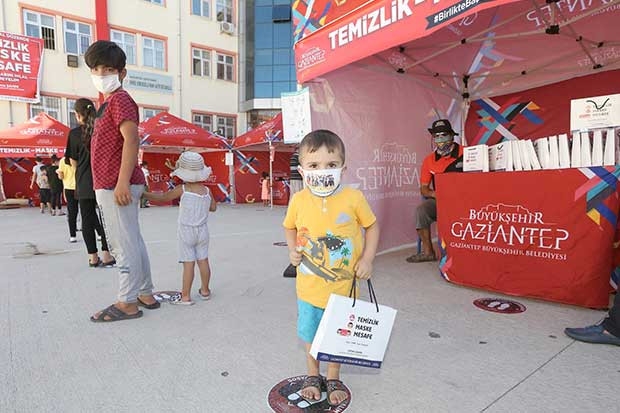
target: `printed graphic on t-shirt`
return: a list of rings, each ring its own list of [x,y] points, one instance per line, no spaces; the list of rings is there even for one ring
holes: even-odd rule
[[[302,228],[298,231],[297,240],[297,248],[302,250],[302,261],[300,265],[300,272],[303,274],[313,274],[322,278],[330,282],[352,279],[354,275],[351,266],[352,264],[351,259],[353,255],[353,244],[351,239],[336,233],[334,231],[328,230],[325,236],[315,238],[311,237],[306,228]]]

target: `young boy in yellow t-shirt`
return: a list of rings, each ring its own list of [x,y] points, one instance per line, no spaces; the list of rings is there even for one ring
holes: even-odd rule
[[[316,130],[305,136],[299,147],[299,169],[306,187],[294,195],[289,205],[283,225],[289,250],[290,263],[297,267],[296,289],[298,300],[298,318],[297,329],[298,335],[305,343],[308,374],[302,386],[301,395],[308,400],[319,400],[321,396],[321,387],[326,384],[329,405],[336,406],[345,401],[348,396],[340,379],[340,363],[327,363],[327,377],[325,383],[320,375],[319,362],[309,354],[310,347],[331,293],[348,296],[354,276],[363,280],[370,278],[379,238],[379,229],[376,218],[361,191],[340,185],[341,174],[345,171],[345,148],[341,139],[329,130]]]

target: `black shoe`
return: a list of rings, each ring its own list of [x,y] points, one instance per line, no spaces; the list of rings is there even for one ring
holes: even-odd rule
[[[290,278],[295,278],[297,274],[297,268],[291,264],[289,264],[289,265],[285,270],[283,274],[283,277]]]

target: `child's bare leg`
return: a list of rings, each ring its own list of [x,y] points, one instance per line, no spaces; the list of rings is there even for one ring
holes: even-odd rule
[[[327,380],[340,380],[340,369],[341,365],[337,363],[327,363]],[[341,390],[336,390],[331,393],[329,402],[333,405],[337,405],[341,403],[347,399],[348,395],[345,391]]]
[[[183,277],[182,296],[181,301],[191,301],[191,296],[190,294],[191,290],[191,286],[193,282],[194,276],[194,271],[195,261],[189,262],[183,262]]]
[[[211,292],[209,288],[209,284],[211,275],[211,272],[208,258],[203,260],[198,260],[197,263],[200,272],[201,282],[202,284],[199,290],[199,293],[204,296],[208,296]]]
[[[308,376],[320,376],[319,369],[319,362],[313,357],[310,354],[311,343],[305,343]],[[314,387],[307,387],[301,390],[302,397],[308,400],[319,400],[321,397],[321,389]]]

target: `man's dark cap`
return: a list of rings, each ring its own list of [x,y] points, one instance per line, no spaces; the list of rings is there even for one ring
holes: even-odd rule
[[[454,135],[459,135],[453,129],[449,120],[445,119],[441,119],[437,120],[432,123],[432,127],[427,130],[432,134],[443,132],[445,132],[450,133]]]

